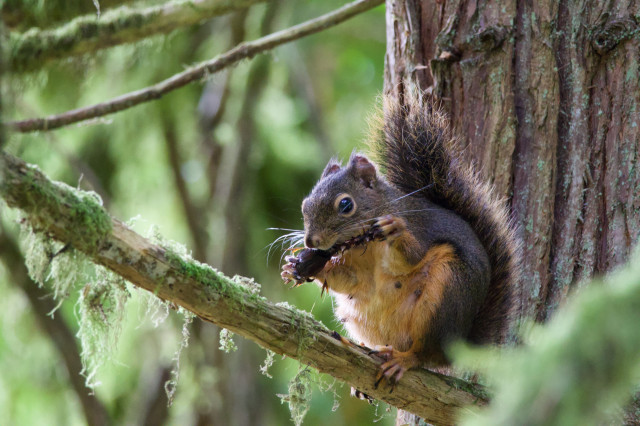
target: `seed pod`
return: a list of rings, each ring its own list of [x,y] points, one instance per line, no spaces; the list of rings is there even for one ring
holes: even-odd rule
[[[306,248],[300,251],[296,257],[288,257],[286,260],[294,264],[293,277],[298,285],[306,281],[308,281],[324,268],[325,264],[332,258],[332,252],[323,250]]]
[[[374,225],[367,230],[363,230],[363,233],[335,245],[329,249],[325,250],[306,248],[297,252],[296,256],[288,256],[284,258],[291,266],[285,265],[284,269],[286,270],[282,275],[287,283],[292,278],[299,285],[307,281],[312,281],[315,276],[321,271],[329,260],[335,255],[355,247],[364,246],[370,242],[376,240],[384,240],[379,228]],[[326,281],[323,290],[328,289]]]

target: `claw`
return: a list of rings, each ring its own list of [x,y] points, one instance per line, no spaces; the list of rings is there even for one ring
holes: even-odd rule
[[[380,366],[380,370],[376,377],[376,381],[374,386],[376,389],[383,380],[387,382],[390,387],[390,394],[407,370],[418,366],[421,364],[415,352],[410,350],[405,352],[397,351],[391,346],[375,347],[369,354],[375,354],[382,357],[387,360]]]
[[[368,355],[377,355],[386,360],[389,360],[391,356],[394,351],[393,347],[390,345],[376,345],[373,349],[368,352]]]
[[[329,288],[326,278],[323,283],[323,285],[321,291],[321,296],[322,298],[326,290],[327,294],[329,290]]]
[[[399,217],[391,215],[387,215],[382,217],[377,220],[371,228],[371,233],[374,239],[381,241],[385,241],[387,238],[392,236],[395,237],[399,235],[403,232],[406,227],[406,225],[403,219]]]

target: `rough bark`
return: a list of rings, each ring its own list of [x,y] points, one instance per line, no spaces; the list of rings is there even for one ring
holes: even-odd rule
[[[483,176],[494,183],[499,193],[508,197],[523,245],[523,279],[519,284],[521,317],[544,321],[552,315],[574,289],[587,279],[610,270],[626,261],[640,234],[640,172],[637,165],[640,147],[639,4],[626,0],[603,2],[584,0],[574,2],[517,0],[505,1],[387,0],[387,50],[385,76],[385,94],[402,103],[406,92],[419,91],[432,95],[449,114],[455,131],[463,139],[468,159],[476,162]]]
[[[482,388],[458,379],[441,375],[424,370],[407,372],[391,394],[386,387],[374,388],[374,380],[381,361],[367,355],[367,350],[352,344],[346,344],[333,333],[309,315],[282,304],[274,304],[212,269],[191,260],[186,260],[166,249],[150,242],[108,215],[92,196],[80,194],[67,186],[51,182],[37,169],[2,151],[0,155],[0,194],[9,206],[23,210],[32,227],[88,255],[93,261],[110,269],[133,284],[149,291],[161,298],[183,307],[203,319],[228,329],[280,354],[291,357],[350,384],[375,398],[416,414],[436,424],[453,424],[457,411],[466,406],[485,403],[487,398]]]
[[[509,198],[523,243],[524,267],[520,301],[523,316],[544,320],[558,308],[578,282],[624,263],[640,233],[640,173],[637,167],[640,133],[639,43],[638,4],[631,1],[598,2],[585,0],[577,2],[541,1],[442,1],[388,0],[387,5],[387,27],[388,43],[384,93],[401,101],[408,90],[420,90],[433,94],[450,116],[453,126],[464,142],[467,156],[476,162],[483,176],[493,182],[500,193]]]

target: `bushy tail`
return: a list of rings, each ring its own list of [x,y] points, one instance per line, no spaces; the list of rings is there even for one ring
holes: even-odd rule
[[[515,293],[519,273],[520,251],[514,228],[506,208],[488,183],[481,181],[472,165],[462,161],[457,142],[450,130],[448,120],[432,103],[422,108],[412,104],[408,109],[386,104],[382,124],[382,136],[377,138],[379,142],[378,153],[381,166],[386,169],[387,179],[406,194],[426,187],[417,193],[442,206],[455,212],[472,226],[488,254],[491,267],[491,278],[487,297],[476,318],[468,340],[477,343],[502,343],[509,326],[516,306]]]

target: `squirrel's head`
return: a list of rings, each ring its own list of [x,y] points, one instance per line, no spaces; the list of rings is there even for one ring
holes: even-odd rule
[[[336,243],[345,241],[361,233],[380,212],[375,209],[385,202],[384,195],[387,191],[388,185],[383,177],[378,172],[375,165],[366,156],[354,152],[351,157],[347,166],[343,167],[335,160],[331,160],[323,171],[322,175],[309,196],[305,198],[302,204],[305,232],[305,243],[307,247],[327,250]]]

